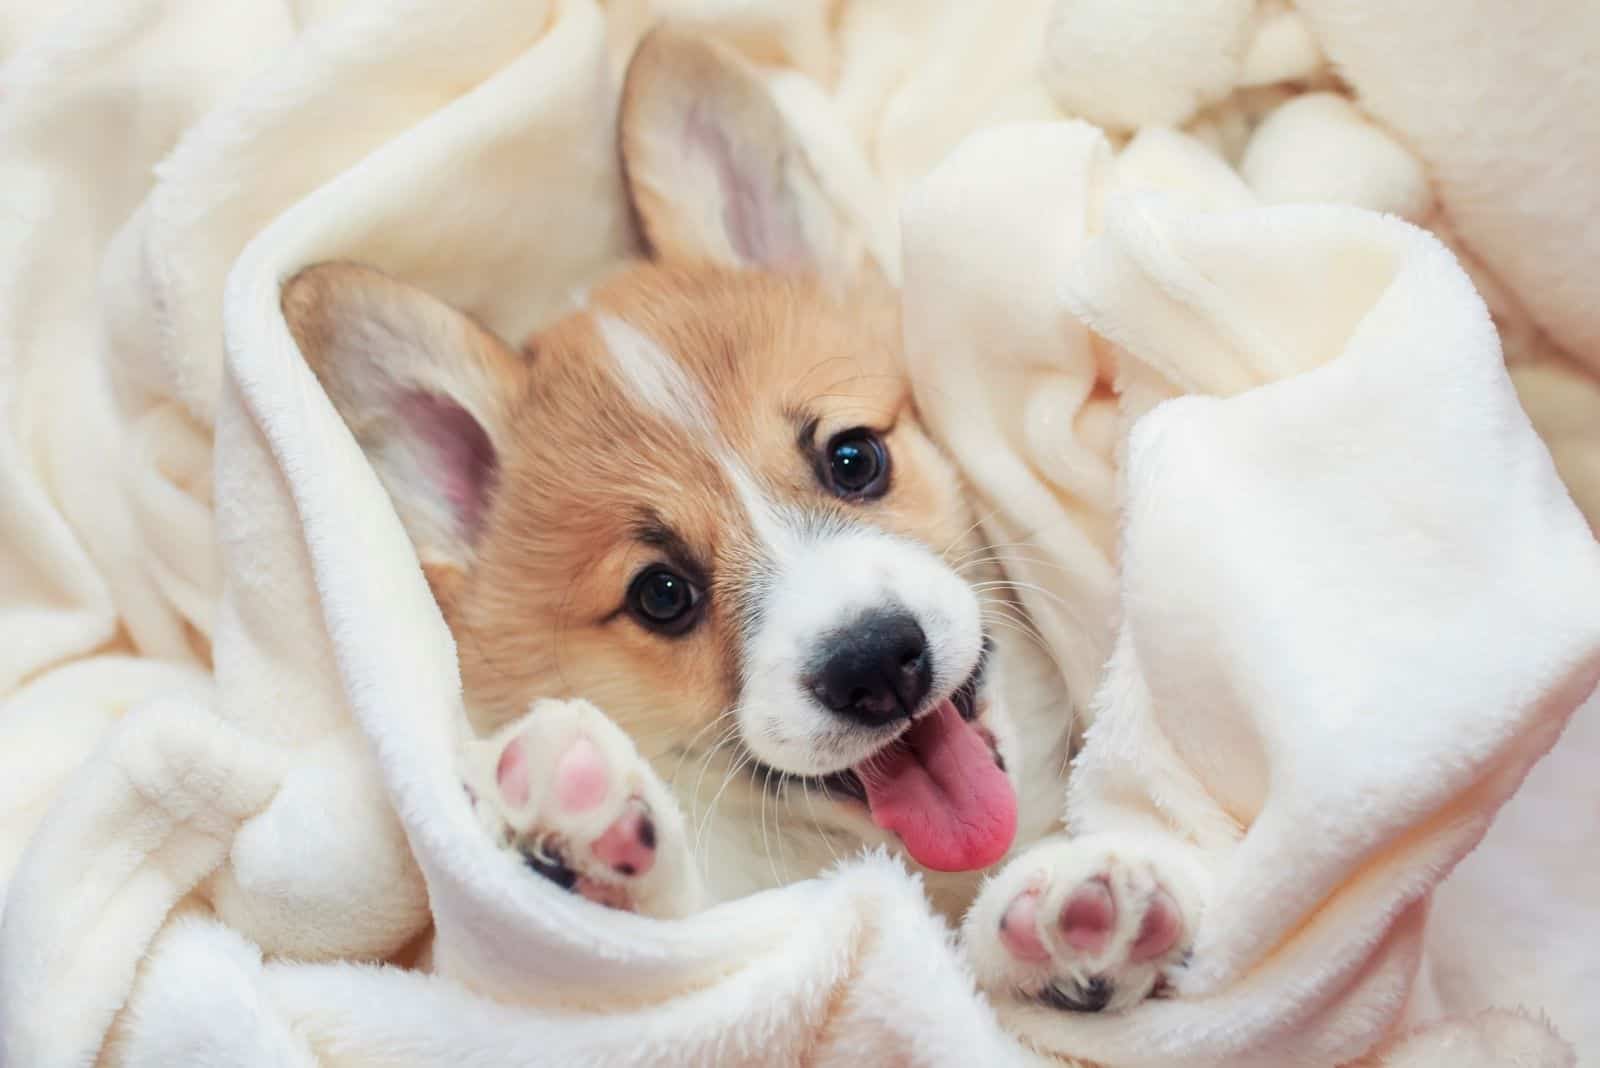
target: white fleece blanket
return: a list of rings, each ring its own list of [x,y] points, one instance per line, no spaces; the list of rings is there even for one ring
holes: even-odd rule
[[[1450,231],[1503,327],[1538,339],[1526,373],[1560,416],[1562,473],[1600,473],[1549,349],[1583,362],[1587,305],[1557,308],[1538,271],[1500,260],[1507,205],[1447,217],[1453,189],[1501,188],[1518,153],[1433,154],[1396,113],[1394,135],[1330,92],[1321,51],[1346,55],[1354,86],[1409,83],[1389,5],[1019,2],[1004,20],[976,5],[452,1],[121,2],[0,15],[0,717],[0,1065],[1008,1064],[1060,1055],[1118,1064],[1335,1064],[1371,1054],[1391,1064],[1570,1063],[1549,1032],[1514,1015],[1453,1024],[1373,1052],[1414,1020],[1498,1006],[1543,1011],[1588,1056],[1600,1056],[1591,1007],[1600,987],[1573,951],[1533,975],[1528,947],[1593,942],[1597,789],[1574,774],[1600,747],[1585,718],[1529,786],[1571,837],[1518,838],[1516,869],[1467,863],[1426,931],[1426,901],[1590,692],[1600,671],[1600,552],[1514,393],[1483,303],[1444,246],[1381,209]],[[1105,1020],[993,1013],[903,871],[882,857],[670,925],[598,909],[506,864],[476,829],[455,778],[461,699],[452,646],[392,508],[297,354],[277,309],[278,284],[302,264],[336,255],[375,262],[519,336],[633,249],[611,142],[617,73],[639,31],[667,9],[763,61],[826,186],[905,285],[907,341],[924,410],[966,470],[1054,655],[1097,716],[1066,809],[1076,829],[1150,828],[1191,841],[1216,877],[1185,997]],[[1600,152],[1581,132],[1588,82],[1537,62],[1539,38],[1492,31],[1526,16],[1480,9],[1482,32],[1430,59],[1429,83],[1468,84],[1487,50],[1555,98],[1529,168],[1572,176],[1542,203],[1516,203],[1573,267],[1596,254],[1596,236],[1568,226],[1595,170],[1550,152]],[[1477,938],[1527,901],[1526,929]]]

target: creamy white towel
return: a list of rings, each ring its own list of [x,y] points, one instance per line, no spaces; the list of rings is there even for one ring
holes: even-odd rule
[[[6,15],[7,41],[33,34],[3,69],[0,176],[0,658],[0,1063],[384,1064],[1017,1063],[1033,1058],[981,1001],[910,880],[883,859],[669,926],[597,909],[530,878],[480,838],[455,787],[459,697],[451,645],[390,506],[294,350],[277,310],[277,284],[301,264],[333,254],[371,260],[518,334],[552,316],[570,292],[630,251],[609,131],[618,65],[649,13],[639,4],[469,2],[171,5],[151,1],[77,8],[43,25]],[[673,4],[779,71],[775,88],[843,205],[893,263],[896,192],[911,188],[905,238],[911,346],[927,404],[959,453],[971,441],[995,461],[974,474],[1001,542],[1030,541],[1066,567],[1018,572],[1053,592],[1032,605],[1076,691],[1102,708],[1070,814],[1083,827],[1145,818],[1163,789],[1191,788],[1216,825],[1164,829],[1197,838],[1220,880],[1192,1000],[1147,1006],[1124,1021],[1005,1020],[1042,1048],[1140,1063],[1321,1061],[1371,1046],[1400,1018],[1420,910],[1403,911],[1464,849],[1580,696],[1597,641],[1590,619],[1562,614],[1594,599],[1595,551],[1511,398],[1479,303],[1451,262],[1419,232],[1356,212],[1258,210],[1246,184],[1197,142],[1146,131],[1116,159],[1087,125],[1020,126],[971,143],[924,185],[920,178],[972,129],[1000,118],[1061,117],[1044,76],[1050,4],[1019,4],[1016,21],[979,19],[970,5],[817,6]],[[1251,19],[1238,79],[1297,77],[1318,58],[1291,13],[1261,9]],[[1426,1063],[1446,1038],[1562,1063],[1539,1027],[1504,1016],[1395,1050],[1389,1063]],[[1123,470],[1115,458],[1128,421],[1178,391],[1230,397],[1173,404],[1139,426]],[[437,975],[349,961],[407,960],[431,922]],[[1334,822],[1328,791],[1368,783],[1360,823]],[[941,416],[936,395],[977,375],[962,423]],[[1127,483],[1126,573],[1116,578],[1118,482]],[[1299,805],[1323,819],[1321,841],[1283,830]],[[1169,751],[1129,762],[1129,735]],[[1111,198],[1156,185],[1173,201]],[[1357,867],[1382,849],[1393,867]]]

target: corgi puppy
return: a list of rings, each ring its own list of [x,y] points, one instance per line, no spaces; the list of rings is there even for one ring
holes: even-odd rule
[[[994,996],[1084,1012],[1122,1008],[1156,992],[1182,961],[1198,914],[1200,879],[1188,857],[1135,837],[1066,840],[1059,823],[1074,726],[1069,695],[1027,635],[954,468],[920,426],[900,351],[896,303],[858,236],[833,207],[757,75],[720,47],[659,28],[640,45],[626,76],[618,138],[628,191],[651,256],[590,291],[576,309],[516,350],[461,312],[370,269],[345,263],[309,267],[285,285],[282,310],[307,361],[391,496],[455,640],[475,741],[463,758],[463,780],[488,831],[519,863],[600,904],[666,917],[821,872],[865,846],[888,845],[922,873],[933,902],[958,922],[979,981]]]

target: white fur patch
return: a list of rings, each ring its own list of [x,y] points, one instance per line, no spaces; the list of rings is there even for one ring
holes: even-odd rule
[[[794,555],[800,547],[803,525],[797,516],[774,505],[762,492],[755,478],[743,464],[733,460],[728,463],[726,469],[750,521],[755,536],[766,550],[769,561],[780,571],[785,559]],[[724,448],[722,455],[732,457],[731,451]]]
[[[709,398],[688,376],[677,362],[651,338],[616,316],[600,312],[595,317],[598,331],[610,355],[621,385],[644,406],[686,429],[706,434],[714,432],[714,422]]]

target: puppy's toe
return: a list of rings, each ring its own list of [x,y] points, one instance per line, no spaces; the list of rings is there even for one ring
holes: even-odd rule
[[[1039,936],[1038,927],[1039,889],[1035,887],[1023,891],[1014,898],[1007,908],[1000,921],[1000,940],[1011,956],[1020,961],[1033,964],[1048,963],[1051,953]]]
[[[611,775],[604,755],[592,739],[584,734],[579,734],[556,762],[553,801],[569,814],[580,814],[591,810],[602,804],[610,791]]]
[[[1129,959],[1137,964],[1162,959],[1171,955],[1184,934],[1184,919],[1177,903],[1170,892],[1158,882],[1146,901],[1143,915],[1135,938],[1128,951]]]
[[[649,807],[642,799],[633,798],[620,817],[596,840],[591,848],[596,858],[619,874],[628,877],[647,875],[654,865],[656,852],[656,831]]]
[[[1066,944],[1075,950],[1091,956],[1102,954],[1114,933],[1117,917],[1116,903],[1107,880],[1101,876],[1086,881],[1074,889],[1063,905],[1057,921]]]

